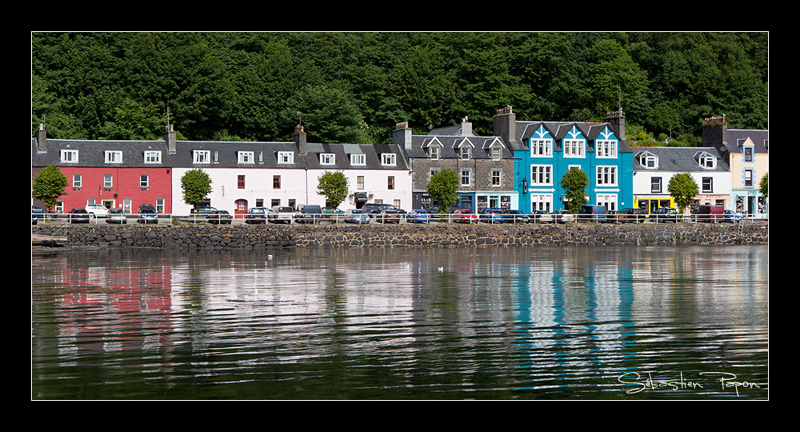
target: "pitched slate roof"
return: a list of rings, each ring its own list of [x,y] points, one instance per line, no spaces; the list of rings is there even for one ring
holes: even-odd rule
[[[616,134],[617,134],[613,127],[607,122],[558,122],[536,121],[516,121],[516,150],[528,150],[527,141],[542,125],[546,128],[555,139],[553,151],[561,151],[561,140],[566,137],[573,127],[577,128],[587,140],[588,151],[594,151],[593,144],[603,130],[607,127]],[[617,136],[619,143],[618,152],[630,152],[631,148],[624,137]]]
[[[33,167],[42,167],[50,165],[98,167],[103,166],[111,166],[123,168],[169,166],[174,163],[167,149],[166,141],[162,139],[158,140],[82,140],[46,139],[46,152],[38,152],[37,147],[37,139],[35,136],[32,140],[32,156],[31,161]],[[79,150],[78,162],[73,164],[62,163],[60,159],[61,150]],[[161,151],[162,162],[159,164],[144,164],[144,152],[149,150]],[[111,164],[105,162],[105,151],[123,151],[123,158],[121,162]]]
[[[729,171],[728,164],[714,147],[633,147],[633,171],[640,171],[692,172],[724,172]],[[640,163],[640,157],[644,152],[658,157],[658,166],[655,168],[647,168]],[[698,164],[698,157],[705,154],[709,155],[716,158],[715,168],[706,168]]]
[[[751,139],[754,145],[754,153],[768,153],[768,130],[755,130],[733,129],[727,129],[727,143],[724,144],[730,153],[742,153],[741,143],[743,143],[747,138]]]

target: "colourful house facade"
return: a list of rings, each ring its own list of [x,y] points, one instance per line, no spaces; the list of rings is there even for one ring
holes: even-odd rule
[[[498,111],[494,121],[495,133],[503,137],[514,151],[515,163],[514,187],[518,194],[519,211],[528,212],[543,210],[549,212],[567,209],[566,192],[560,185],[561,178],[570,168],[579,168],[587,174],[589,185],[586,189],[588,204],[606,206],[607,210],[617,210],[633,206],[633,184],[632,152],[624,137],[624,118],[620,112],[610,112],[605,123],[573,122],[518,121],[510,106]]]

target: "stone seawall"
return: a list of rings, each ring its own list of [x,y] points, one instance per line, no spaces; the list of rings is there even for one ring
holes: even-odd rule
[[[769,222],[743,223],[740,232],[739,225],[726,223],[714,224],[695,223],[663,224],[587,224],[469,225],[453,224],[349,225],[345,224],[295,225],[139,225],[111,226],[103,223],[86,225],[32,225],[32,235],[67,237],[64,245],[75,246],[170,248],[182,250],[239,248],[258,249],[364,247],[421,247],[579,245],[692,245],[769,244]]]

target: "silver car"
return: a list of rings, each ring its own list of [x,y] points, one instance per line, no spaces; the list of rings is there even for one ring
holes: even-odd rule
[[[345,211],[345,220],[346,222],[362,224],[366,224],[370,223],[370,218],[368,214],[362,209],[349,209]]]

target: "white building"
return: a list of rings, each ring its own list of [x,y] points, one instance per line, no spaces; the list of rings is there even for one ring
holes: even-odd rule
[[[318,178],[327,171],[342,171],[349,182],[348,198],[338,207],[342,210],[362,207],[367,203],[384,203],[403,208],[411,205],[411,174],[402,152],[393,144],[327,144],[307,143],[303,126],[298,126],[292,142],[219,142],[174,140],[174,147],[178,162],[172,166],[172,191],[173,215],[189,215],[192,206],[184,202],[181,181],[187,171],[199,168],[210,176],[213,190],[207,197],[207,204],[235,215],[245,214],[250,207],[290,206],[296,208],[306,204],[326,206],[325,197],[317,193]]]
[[[714,147],[633,147],[633,182],[634,208],[641,208],[649,213],[660,207],[677,208],[668,190],[669,182],[673,175],[681,173],[690,173],[700,191],[695,198],[695,205],[723,205],[727,211],[732,209],[731,196],[731,174],[727,163]]]

